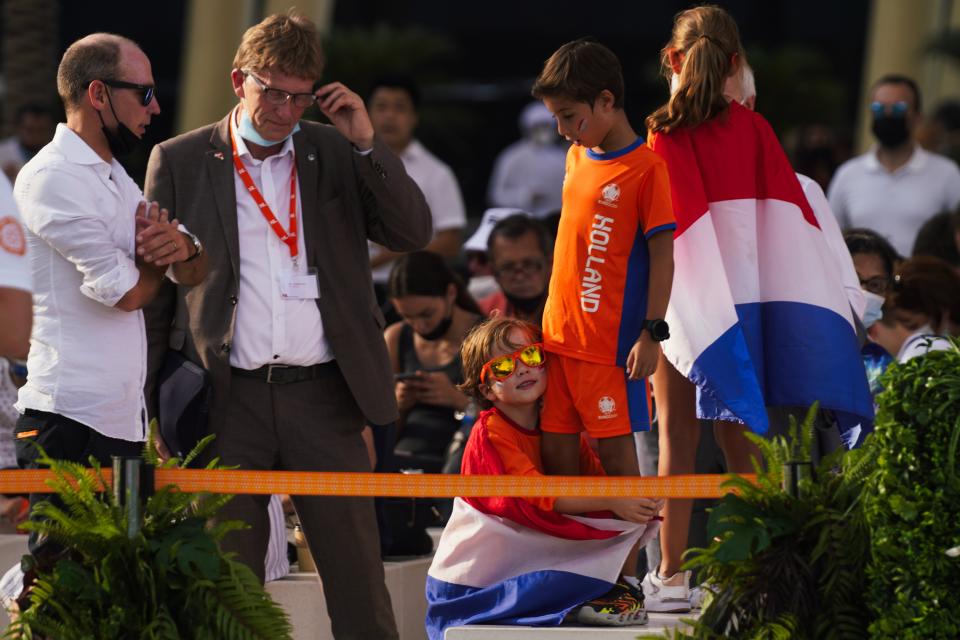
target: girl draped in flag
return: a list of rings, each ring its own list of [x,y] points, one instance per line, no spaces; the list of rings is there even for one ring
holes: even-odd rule
[[[441,640],[447,627],[469,624],[559,625],[567,619],[594,625],[620,626],[646,623],[642,591],[623,581],[624,564],[632,548],[655,535],[663,501],[643,498],[495,498],[455,498],[453,512],[442,536],[427,578],[427,629],[430,640]],[[539,411],[547,376],[541,333],[535,325],[519,320],[497,317],[475,328],[465,340],[461,350],[465,381],[461,388],[487,409],[479,416],[465,448],[462,474],[510,475],[534,478],[544,475],[540,454]],[[582,475],[604,475],[598,459],[585,441],[581,441],[579,456]]]
[[[735,21],[721,8],[707,5],[681,12],[675,19],[671,41],[662,49],[661,62],[671,87],[671,99],[647,118],[649,146],[667,163],[677,227],[674,240],[675,279],[666,319],[671,328],[671,339],[663,343],[663,357],[652,379],[659,418],[660,475],[692,474],[700,432],[698,418],[714,420],[714,432],[731,472],[752,472],[751,457],[760,455],[743,435],[747,428],[762,434],[768,430],[767,406],[806,407],[818,400],[824,408],[867,424],[872,417],[872,406],[850,308],[840,278],[828,267],[833,263],[826,238],[772,129],[762,116],[724,97],[724,82],[738,74],[746,59]],[[647,608],[652,611],[689,611],[690,605],[689,572],[680,572],[682,554],[686,550],[691,501],[669,500],[661,539],[662,563],[644,579]]]

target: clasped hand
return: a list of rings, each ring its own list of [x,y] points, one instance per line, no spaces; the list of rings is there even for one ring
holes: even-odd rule
[[[162,269],[170,265],[188,259],[194,250],[193,245],[178,228],[179,224],[176,219],[170,220],[168,209],[160,208],[157,202],[141,202],[138,206],[135,219],[136,223],[136,249],[137,259],[157,269]]]
[[[610,510],[624,520],[640,524],[644,524],[659,514],[664,505],[664,499],[660,498],[656,499],[646,498],[611,498]]]

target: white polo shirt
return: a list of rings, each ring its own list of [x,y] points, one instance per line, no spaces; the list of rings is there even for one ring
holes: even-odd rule
[[[829,203],[842,228],[862,227],[874,230],[889,240],[896,250],[903,256],[910,256],[918,230],[930,217],[942,212],[955,210],[960,202],[960,170],[952,160],[926,151],[917,145],[910,160],[904,165],[891,173],[880,164],[874,149],[843,164],[834,175],[828,190]]]
[[[414,139],[399,155],[407,173],[422,191],[431,213],[434,234],[447,230],[465,228],[467,222],[465,206],[456,177],[451,168],[426,149],[418,140]],[[387,283],[393,262],[376,267],[372,273],[374,282]],[[376,245],[370,242],[370,255],[374,256],[381,249]]]
[[[142,442],[146,435],[143,389],[146,369],[146,338],[142,311],[123,311],[114,306],[140,280],[135,261],[135,214],[143,193],[115,159],[108,164],[68,126],[59,123],[53,141],[42,149],[20,172],[13,192],[24,221],[34,288],[34,319],[28,362],[29,378],[19,393],[18,410],[34,409],[59,414],[86,425],[107,437]]]

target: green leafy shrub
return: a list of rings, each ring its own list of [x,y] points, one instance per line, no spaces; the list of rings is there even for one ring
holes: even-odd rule
[[[232,496],[186,493],[168,485],[145,500],[141,531],[131,538],[127,532],[127,509],[116,501],[112,493],[98,491],[104,485],[99,466],[91,459],[96,478],[90,476],[82,465],[51,459],[44,454],[40,460],[55,473],[51,485],[62,502],[62,507],[49,502],[38,503],[34,513],[42,519],[29,521],[25,528],[45,534],[68,550],[49,572],[40,573],[30,597],[30,606],[8,630],[5,638],[54,638],[58,640],[127,639],[174,640],[184,638],[203,640],[289,639],[291,629],[283,611],[273,602],[250,569],[219,550],[218,543],[227,532],[244,526],[232,521],[208,527],[207,522]],[[187,464],[210,439],[206,439],[182,464]],[[176,467],[181,463],[175,459],[165,462],[160,468]],[[159,463],[151,451],[147,462]],[[207,468],[217,468],[215,460]]]
[[[865,477],[872,468],[873,450],[839,451],[823,459],[814,474],[800,475],[797,498],[783,489],[785,475],[793,462],[809,460],[815,405],[800,428],[792,420],[789,436],[766,439],[750,434],[751,439],[760,449],[765,462],[762,467],[755,462],[758,480],[756,485],[736,476],[726,484],[739,492],[726,495],[710,513],[707,533],[713,541],[707,549],[692,549],[686,568],[697,568],[712,592],[700,618],[690,622],[692,629],[678,631],[675,637],[704,639],[727,638],[771,639],[776,638],[845,639],[866,638],[870,615],[863,598],[866,587],[865,570],[869,552],[869,537],[863,512],[861,494]]]
[[[960,433],[960,342],[955,341],[953,350],[934,352],[893,367],[882,379],[885,390],[878,398],[879,408],[874,443],[878,451],[876,473],[869,479],[865,511],[872,534],[872,559],[868,567],[869,584],[868,600],[877,617],[869,629],[875,638],[920,639],[960,637],[960,562],[947,556],[945,550],[960,545],[960,483],[957,456]]]

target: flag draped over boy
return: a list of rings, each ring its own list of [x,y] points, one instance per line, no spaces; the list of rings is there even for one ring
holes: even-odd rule
[[[542,509],[522,498],[494,497],[490,498],[455,498],[453,511],[428,573],[426,590],[428,603],[427,629],[430,640],[441,640],[447,627],[471,624],[559,625],[568,613],[586,601],[608,592],[617,581],[627,554],[639,538],[643,542],[656,534],[660,523],[637,524],[616,519],[610,514],[588,517],[567,515]],[[488,422],[492,413],[485,413],[475,426],[463,463],[463,474],[502,475],[506,473],[504,461],[490,437]]]

